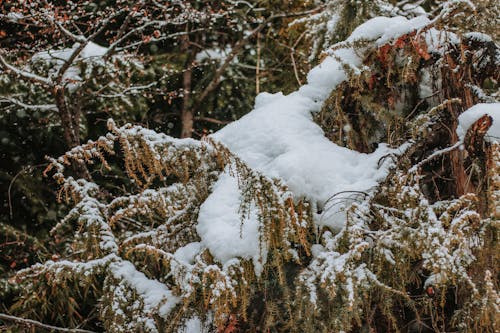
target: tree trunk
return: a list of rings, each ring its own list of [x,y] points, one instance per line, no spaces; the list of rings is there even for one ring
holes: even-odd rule
[[[181,138],[188,138],[192,137],[194,126],[194,114],[193,105],[191,99],[192,73],[192,63],[194,59],[193,53],[190,49],[189,37],[187,35],[183,40],[183,48],[186,53],[187,57],[185,65],[185,70],[183,74],[183,99],[181,115],[182,130],[181,131]]]
[[[181,138],[188,138],[192,136],[193,130],[194,120],[194,116],[193,111],[191,107],[191,91],[192,73],[192,69],[190,68],[191,64],[188,64],[188,67],[183,74],[183,99],[181,119],[182,125]],[[190,56],[187,57],[190,58]]]
[[[65,88],[57,85],[53,90],[53,94],[63,130],[63,134],[66,144],[70,149],[80,145],[79,131],[80,115],[79,109],[77,112],[70,112],[67,106],[65,98]],[[91,180],[91,176],[85,163],[78,161],[73,161],[72,166],[75,173],[78,178],[83,178],[87,180]]]

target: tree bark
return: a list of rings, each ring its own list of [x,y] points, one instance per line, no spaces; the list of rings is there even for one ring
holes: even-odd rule
[[[190,103],[192,75],[192,71],[189,67],[183,74],[183,99],[181,119],[182,125],[181,138],[187,138],[192,136],[194,123],[194,115]]]
[[[63,136],[66,144],[70,149],[80,145],[80,135],[79,131],[80,115],[79,109],[75,112],[71,112],[66,103],[65,92],[65,88],[57,84],[53,89],[53,94],[63,130]],[[85,163],[78,161],[73,161],[72,167],[77,177],[86,179],[87,180],[91,180],[91,176]]]
[[[192,103],[191,98],[192,74],[192,64],[194,57],[192,52],[189,47],[189,40],[187,35],[183,41],[183,48],[187,55],[185,70],[183,74],[183,99],[181,115],[181,121],[182,125],[181,134],[181,138],[191,138],[194,128],[194,112]]]

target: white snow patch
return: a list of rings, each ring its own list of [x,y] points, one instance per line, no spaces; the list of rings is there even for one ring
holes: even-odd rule
[[[214,185],[211,194],[200,207],[198,219],[197,232],[201,239],[201,243],[208,248],[213,257],[224,265],[234,258],[239,257],[253,260],[256,274],[260,275],[262,268],[262,262],[266,257],[264,249],[261,257],[261,245],[259,239],[259,224],[256,206],[251,207],[250,212],[247,216],[241,216],[239,211],[241,200],[241,194],[238,185],[238,180],[231,175],[228,169],[220,175],[218,180]]]
[[[205,60],[213,60],[221,62],[223,62],[232,51],[232,48],[228,45],[225,49],[219,48],[215,48],[207,49],[203,50],[196,54],[195,59],[196,62],[200,63],[204,61]]]
[[[500,142],[500,103],[488,103],[486,104],[479,104],[475,105],[464,112],[460,115],[458,119],[459,123],[456,130],[458,136],[461,141],[463,141],[468,130],[476,121],[485,115],[489,115],[493,120],[492,125],[486,134],[485,140],[489,142],[498,141]]]
[[[110,264],[110,268],[113,274],[116,278],[124,280],[129,286],[135,289],[144,302],[144,308],[145,312],[155,313],[157,309],[159,315],[166,318],[170,312],[177,304],[180,300],[168,289],[166,285],[156,280],[150,279],[141,272],[137,270],[131,262],[124,260]]]
[[[207,317],[205,321],[202,321],[202,319],[195,315],[187,320],[184,324],[178,331],[178,333],[206,333],[210,332],[210,327],[213,320],[213,314],[209,312]]]
[[[486,43],[494,41],[493,40],[489,35],[479,32],[467,32],[469,33],[465,33],[463,36],[468,39],[473,39],[477,41]]]
[[[79,43],[75,43],[71,48],[67,48],[58,50],[51,50],[39,52],[32,57],[32,61],[45,61],[52,62],[60,66],[67,60],[68,60],[73,53],[80,45]],[[99,58],[105,55],[108,49],[92,42],[88,42],[87,44],[80,53],[78,57],[80,59]]]
[[[187,265],[192,265],[194,264],[194,260],[197,254],[199,254],[201,250],[201,243],[197,242],[192,242],[176,250],[174,254],[174,258],[181,263]]]
[[[201,333],[205,330],[203,330],[204,327],[202,322],[199,317],[195,316],[186,321],[184,327],[179,330],[179,333]]]

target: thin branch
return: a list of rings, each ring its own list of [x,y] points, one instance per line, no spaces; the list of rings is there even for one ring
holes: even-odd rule
[[[6,97],[2,99],[0,99],[0,103],[7,103],[14,104],[21,107],[25,109],[31,110],[46,111],[57,111],[57,108],[55,104],[36,105],[26,104],[19,100],[12,98]]]
[[[5,242],[0,244],[0,248],[5,247],[12,245],[24,245],[25,242],[23,241],[8,241],[10,242]]]
[[[409,169],[409,173],[413,173],[417,171],[420,167],[432,160],[444,154],[452,151],[460,147],[464,143],[463,140],[459,140],[453,145],[449,147],[436,151],[423,160],[413,166]]]
[[[113,18],[121,14],[124,11],[122,10],[116,13],[110,17],[102,21],[100,29],[98,29],[88,37],[73,35],[79,39],[77,39],[80,44],[72,53],[70,57],[64,63],[59,70],[56,77],[56,82],[59,83],[61,82],[67,70],[70,68],[74,61],[88,44],[90,42],[96,37],[104,31],[111,20]],[[64,29],[60,23],[53,21],[57,26]],[[73,34],[68,31],[68,33]],[[106,59],[106,56],[103,57]]]
[[[23,78],[27,80],[39,83],[47,87],[49,87],[53,84],[52,81],[48,78],[43,77],[16,67],[10,64],[4,59],[2,55],[0,55],[0,64],[2,68],[6,71],[10,71]]]
[[[224,121],[209,117],[200,116],[193,119],[196,121],[203,121],[217,124],[224,125],[231,123],[233,121]]]
[[[4,321],[11,321],[30,327],[34,326],[42,328],[51,331],[67,332],[82,333],[96,333],[88,330],[80,329],[73,329],[63,328],[51,325],[45,324],[35,320],[27,319],[19,317],[8,315],[0,312],[0,319]]]
[[[13,216],[12,199],[11,193],[12,187],[19,176],[24,172],[29,171],[27,172],[32,172],[34,168],[48,165],[45,163],[41,164],[40,164],[33,166],[28,166],[24,167],[12,178],[8,188],[8,201],[10,217],[12,220]]]
[[[254,30],[250,31],[247,35],[236,43],[231,52],[226,58],[223,64],[217,69],[213,78],[209,84],[205,88],[199,96],[195,104],[194,105],[194,109],[197,109],[203,101],[212,91],[216,89],[220,82],[222,76],[225,71],[230,64],[233,59],[242,51],[244,47],[249,41],[254,36],[264,29],[269,23],[275,19],[280,18],[284,18],[307,15],[310,14],[315,13],[320,10],[324,6],[320,6],[312,10],[294,13],[284,13],[276,14],[272,15],[265,20],[258,26]]]
[[[295,42],[292,47],[290,53],[291,58],[295,76],[297,81],[300,87],[302,84],[302,83],[300,79],[296,63],[294,55],[296,51],[296,48],[299,43],[304,36],[305,36],[307,31],[304,31]]]
[[[168,22],[155,20],[156,21],[150,21],[146,23],[139,27],[133,29],[128,32],[111,44],[108,49],[105,55],[104,54],[104,58],[109,58],[113,53],[117,47],[118,46],[132,35],[145,29],[148,27],[158,25],[158,27],[160,27],[167,24],[167,23]]]
[[[85,43],[87,42],[87,38],[86,37],[82,35],[78,35],[74,34],[70,31],[65,28],[61,23],[51,18],[51,20],[59,29],[64,34],[71,39],[72,39],[80,43]]]
[[[136,86],[132,86],[125,89],[121,92],[113,94],[97,94],[97,96],[107,98],[116,98],[123,97],[126,95],[130,95],[139,94],[141,91],[146,90],[157,85],[157,84],[156,80],[146,85]]]
[[[155,43],[172,38],[178,37],[191,34],[197,32],[204,31],[205,29],[200,28],[189,31],[185,31],[174,33],[156,38],[151,38],[148,43]],[[116,47],[114,51],[117,52],[126,50],[142,45],[147,43],[141,40],[122,47]]]

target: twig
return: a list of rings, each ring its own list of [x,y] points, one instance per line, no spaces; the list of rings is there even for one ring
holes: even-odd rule
[[[300,79],[296,63],[294,55],[296,51],[296,48],[298,44],[305,35],[307,31],[304,31],[299,37],[293,45],[291,49],[290,54],[294,71],[295,76],[299,86],[302,86],[302,83]]]
[[[5,247],[11,245],[24,245],[24,241],[11,241],[9,242],[5,242],[1,244],[0,243],[0,248]]]
[[[42,323],[38,321],[9,315],[0,312],[0,319],[4,321],[12,321],[29,327],[34,326],[42,328],[51,331],[67,332],[84,333],[94,333],[96,332],[82,329],[72,329],[59,327]]]
[[[217,124],[223,125],[231,123],[233,121],[224,121],[213,118],[200,116],[201,117],[195,117],[195,120],[198,121],[204,121]]]
[[[413,166],[409,169],[409,172],[412,173],[416,172],[421,166],[427,163],[437,157],[454,150],[458,148],[463,144],[463,140],[460,140],[451,146],[437,151],[433,153],[423,160]]]
[[[257,33],[257,53],[256,72],[256,94],[257,96],[260,92],[260,68],[261,54],[260,37],[260,33],[261,32]]]
[[[19,176],[24,172],[28,170],[32,170],[34,168],[47,165],[45,162],[44,164],[40,164],[33,166],[28,166],[21,169],[12,179],[9,185],[8,190],[8,201],[10,217],[12,220],[13,216],[13,213],[11,195],[11,189],[14,183]]]
[[[13,218],[13,214],[11,192],[12,187],[17,178],[24,172],[31,167],[24,167],[26,168],[22,168],[12,179],[9,185],[8,190],[8,201],[10,218],[12,219]]]

